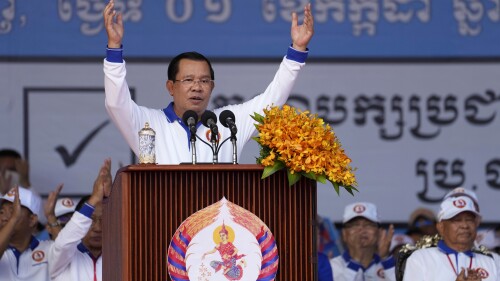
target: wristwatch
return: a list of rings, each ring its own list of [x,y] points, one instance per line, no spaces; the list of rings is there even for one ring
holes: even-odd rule
[[[57,221],[53,223],[48,222],[48,225],[51,227],[57,227],[62,225],[58,222],[60,221]]]

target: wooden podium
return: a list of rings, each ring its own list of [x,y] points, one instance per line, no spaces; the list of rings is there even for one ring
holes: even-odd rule
[[[110,197],[105,200],[103,206],[103,281],[160,281],[171,280],[167,268],[167,252],[172,236],[183,221],[197,211],[215,203],[224,197],[228,200],[254,213],[270,228],[276,240],[279,253],[279,269],[275,280],[286,281],[317,281],[316,234],[316,181],[304,178],[293,186],[288,186],[286,171],[280,171],[261,181],[263,168],[259,165],[203,164],[201,165],[134,165],[123,168],[117,173]]]

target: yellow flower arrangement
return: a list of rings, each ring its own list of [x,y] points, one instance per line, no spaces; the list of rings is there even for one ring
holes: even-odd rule
[[[286,168],[290,186],[295,183],[303,176],[324,183],[328,180],[332,183],[338,194],[340,186],[344,187],[349,193],[353,194],[353,190],[358,191],[355,187],[357,184],[353,170],[350,166],[351,159],[347,157],[331,127],[316,115],[312,115],[307,111],[302,111],[288,105],[282,107],[272,106],[264,109],[264,116],[256,113],[251,117],[259,123],[255,125],[260,135],[252,139],[257,141],[261,148],[257,163],[265,166],[262,178],[266,178],[278,170]]]

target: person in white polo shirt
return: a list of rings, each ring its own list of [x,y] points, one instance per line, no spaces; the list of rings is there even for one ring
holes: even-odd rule
[[[490,281],[496,281],[500,280],[499,274],[494,260],[492,256],[475,248],[474,243],[477,233],[477,228],[480,224],[481,216],[472,199],[467,196],[451,196],[442,201],[438,217],[437,229],[442,239],[437,242],[437,247],[430,247],[416,250],[407,258],[403,281],[410,281],[439,280],[448,281],[477,281],[481,280]]]
[[[102,281],[102,230],[101,226],[102,210],[102,202],[104,195],[108,196],[112,181],[111,172],[111,160],[107,158],[104,162],[94,183],[92,193],[90,197],[72,216],[70,220],[66,225],[59,233],[49,254],[49,275],[53,281]]]
[[[30,190],[20,187],[16,187],[3,196],[0,201],[0,280],[25,281],[42,281],[49,280],[48,273],[48,253],[53,241],[40,241],[31,235],[38,222],[38,218],[36,214],[40,211],[41,205],[41,199]]]
[[[395,280],[395,267],[394,258],[390,255],[389,250],[390,245],[394,231],[392,224],[387,231],[381,228],[376,206],[372,203],[358,202],[346,206],[343,218],[342,238],[348,249],[340,256],[334,258],[330,261],[332,268],[334,280],[348,281],[361,280]]]

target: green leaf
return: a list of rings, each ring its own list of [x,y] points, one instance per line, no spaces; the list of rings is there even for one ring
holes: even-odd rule
[[[317,181],[319,181],[321,183],[325,184],[326,182],[326,175],[322,174],[323,175],[317,175]]]
[[[300,173],[296,173],[292,174],[288,169],[287,171],[288,178],[289,184],[289,186],[291,186],[300,180],[301,176],[301,174]]]
[[[345,187],[344,187],[348,193],[349,192],[353,197],[354,195],[353,190],[351,188]]]
[[[307,178],[317,181],[317,179],[316,175],[312,172],[306,173],[302,172],[301,174]]]
[[[349,188],[357,192],[359,192],[359,191],[356,187],[352,186],[349,186]]]
[[[254,136],[256,137],[252,137],[253,140],[260,144],[260,137],[258,136]]]
[[[332,183],[335,190],[338,195],[339,195],[340,189],[338,183],[334,182],[330,182]]]
[[[264,169],[261,179],[263,179],[271,175],[285,167],[284,163],[280,161],[275,161],[275,164],[272,166],[266,166]]]
[[[254,113],[253,117],[252,115],[251,117],[256,121],[261,124],[265,123],[264,122],[265,117],[257,113]]]
[[[355,191],[359,192],[355,187],[351,186],[346,186],[348,187],[344,187],[353,197],[354,195],[353,191]]]

